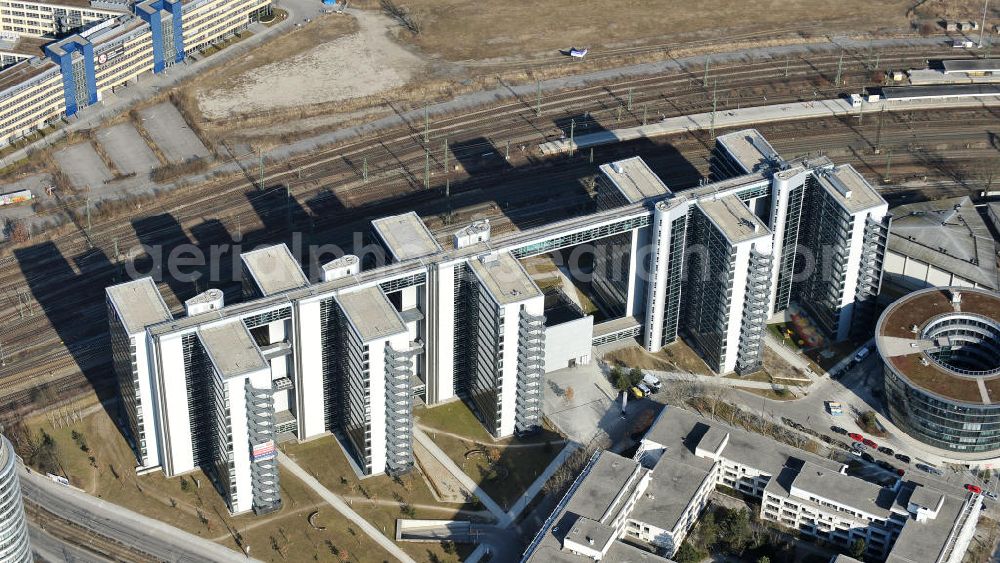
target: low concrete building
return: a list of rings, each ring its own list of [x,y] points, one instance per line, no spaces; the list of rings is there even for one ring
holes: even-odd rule
[[[849,475],[845,465],[677,408],[666,407],[642,440],[635,456],[630,459],[608,452],[597,452],[525,551],[523,562],[578,561],[625,561],[612,555],[619,545],[645,546],[649,557],[674,556],[717,486],[726,486],[762,500],[760,518],[803,534],[848,548],[857,539],[865,540],[868,556],[895,562],[960,562],[974,533],[982,501],[979,496],[942,482],[900,478],[887,488]]]
[[[884,284],[890,293],[902,293],[933,286],[956,286],[986,288],[996,290],[998,286],[997,245],[988,227],[968,196],[903,205],[890,210],[893,217],[892,229],[889,235],[884,267]]]

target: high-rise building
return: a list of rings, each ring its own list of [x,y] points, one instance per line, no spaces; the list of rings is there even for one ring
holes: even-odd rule
[[[0,435],[0,561],[7,563],[30,563],[33,559],[29,541],[27,522],[24,509],[18,474],[19,464],[12,445],[6,438]]]
[[[712,170],[731,176],[674,194],[639,157],[601,166],[596,212],[498,236],[487,222],[476,222],[454,233],[432,233],[413,211],[372,221],[375,257],[347,255],[323,265],[311,280],[284,244],[242,254],[243,303],[226,305],[217,289],[185,301],[185,316],[174,318],[150,278],[107,288],[108,306],[115,369],[123,397],[121,419],[142,470],[162,469],[169,477],[202,468],[215,479],[235,512],[276,507],[277,474],[273,471],[273,443],[285,439],[307,440],[330,433],[337,437],[359,474],[400,473],[412,467],[412,406],[419,401],[432,406],[456,398],[463,400],[492,435],[499,438],[540,425],[544,372],[589,361],[591,346],[637,336],[652,351],[683,337],[716,372],[748,374],[761,366],[763,334],[768,317],[797,300],[835,340],[843,338],[863,319],[880,281],[887,220],[885,203],[854,169],[834,166],[827,158],[787,163],[752,129],[720,137]],[[600,315],[583,313],[561,289],[541,291],[521,263],[541,256],[592,252],[592,295]],[[830,258],[814,271],[807,269],[813,255]]]

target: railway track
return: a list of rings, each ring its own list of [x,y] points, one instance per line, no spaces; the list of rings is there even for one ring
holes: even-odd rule
[[[363,212],[373,213],[383,208],[372,203],[393,195],[408,205],[425,204],[439,195],[445,172],[443,153],[431,161],[436,170],[430,191],[423,188],[421,176],[431,148],[446,138],[463,169],[446,175],[465,191],[484,188],[504,177],[503,165],[483,164],[474,155],[500,153],[499,140],[484,132],[484,122],[493,130],[500,128],[514,147],[513,162],[538,162],[534,155],[521,153],[518,146],[560,133],[565,121],[580,115],[580,131],[599,126],[625,126],[642,121],[638,107],[658,115],[685,113],[706,107],[704,77],[687,74],[639,78],[614,85],[602,85],[545,97],[540,118],[530,103],[520,99],[457,116],[435,118],[427,143],[419,124],[390,131],[377,137],[351,141],[267,167],[265,184],[287,186],[293,203],[305,201],[318,210],[337,200],[348,206],[368,206]],[[19,359],[0,369],[0,394],[23,392],[24,379],[89,361],[106,365],[107,345],[92,326],[75,326],[74,318],[103,318],[102,290],[117,266],[114,248],[124,249],[146,240],[169,244],[186,243],[191,229],[208,218],[219,219],[223,231],[242,233],[245,229],[273,228],[275,216],[286,212],[274,191],[248,192],[248,181],[241,177],[216,184],[209,194],[176,206],[183,194],[170,194],[140,213],[145,216],[160,212],[171,217],[136,234],[136,226],[121,219],[100,222],[85,236],[80,232],[60,238],[52,245],[23,251],[0,262],[0,286],[8,291],[7,303],[0,310],[2,356]],[[796,93],[778,93],[775,81],[785,81],[784,60],[777,69],[773,60],[718,67],[708,72],[709,83],[722,82],[725,104],[744,103],[745,97],[735,98],[733,91],[770,94],[768,101],[800,99],[815,84],[817,95],[838,89],[816,78],[816,74],[836,69],[838,54],[789,63],[788,82]],[[290,226],[321,232],[358,214],[349,209],[329,213],[307,212]],[[25,307],[10,296],[11,288],[27,288],[45,307],[36,307],[34,316],[24,317]],[[883,63],[904,65],[939,52],[904,52],[883,54]],[[92,339],[91,348],[68,354],[61,341]],[[853,84],[860,80],[868,70],[851,68],[842,75]],[[50,325],[62,306],[66,311],[58,321],[71,324],[56,333]],[[175,307],[182,299],[167,286],[168,303]],[[81,305],[82,288],[99,297]],[[223,236],[198,241],[199,246],[225,241]],[[368,182],[363,181],[359,161],[368,163]],[[80,257],[71,266],[65,256]],[[632,112],[626,111],[631,97]]]
[[[39,525],[50,534],[66,542],[74,545],[104,559],[125,563],[152,563],[158,560],[154,557],[134,550],[134,549],[106,536],[55,515],[33,502],[27,501],[25,507],[28,518]]]

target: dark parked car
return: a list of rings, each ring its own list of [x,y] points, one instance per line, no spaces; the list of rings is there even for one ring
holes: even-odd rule
[[[870,463],[874,463],[875,460],[872,455],[867,452],[863,452],[861,456],[864,460]]]
[[[832,431],[837,434],[843,435],[847,435],[848,431],[845,429],[841,427],[837,426],[831,426],[831,431]]]
[[[515,434],[518,439],[525,439],[533,437],[540,434],[543,429],[540,425],[535,425],[530,427],[516,432]]]
[[[895,452],[894,451],[894,450],[888,447],[884,446],[880,446],[879,448],[878,446],[878,451],[888,456],[893,456]]]
[[[902,454],[897,453],[894,457],[898,460],[899,460],[905,463],[909,463],[911,462],[911,458],[909,456]]]
[[[935,467],[920,463],[916,464],[916,466],[919,470],[939,476],[943,475],[943,472],[939,469]]]

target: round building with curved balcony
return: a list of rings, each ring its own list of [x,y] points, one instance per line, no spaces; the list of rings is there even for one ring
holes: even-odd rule
[[[15,453],[11,444],[6,438],[0,435],[0,561],[14,563],[30,563],[33,559],[29,543],[27,523],[23,506],[19,480],[17,472],[18,466]]]
[[[884,366],[885,395],[890,417],[898,427],[914,438],[933,447],[955,452],[975,453],[1000,451],[1000,294],[982,289],[943,287],[916,291],[894,302],[883,312],[876,326],[876,345]]]

